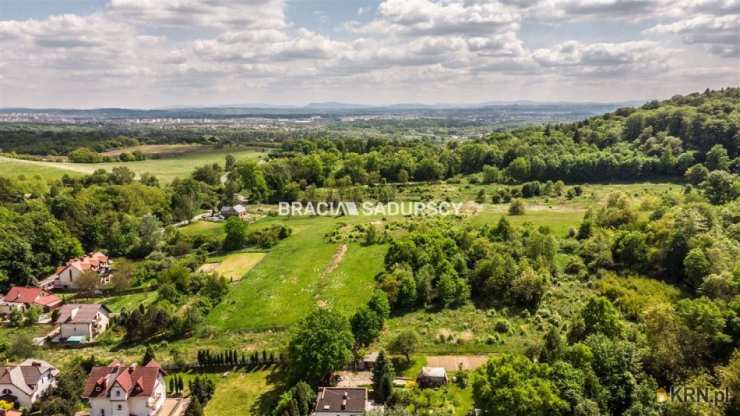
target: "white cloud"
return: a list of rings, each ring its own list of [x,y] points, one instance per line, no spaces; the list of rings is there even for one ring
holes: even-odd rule
[[[686,44],[697,44],[706,46],[711,53],[726,57],[740,57],[740,14],[734,15],[717,16],[701,15],[667,24],[660,24],[647,31],[652,34],[678,34]]]
[[[44,102],[50,100],[117,105],[150,101],[154,104],[175,103],[234,102],[232,97],[261,93],[254,101],[281,99],[338,99],[356,89],[365,94],[354,99],[407,101],[414,97],[435,99],[477,97],[488,99],[487,93],[519,92],[525,98],[537,98],[542,88],[567,94],[589,92],[607,98],[636,98],[644,95],[648,79],[668,92],[672,86],[705,84],[713,88],[731,82],[740,48],[740,1],[724,0],[381,0],[377,7],[356,10],[367,22],[345,22],[345,31],[301,28],[286,17],[284,0],[109,0],[107,7],[87,16],[69,14],[38,19],[0,21],[1,106],[11,97]],[[594,23],[622,18],[629,41],[609,42],[583,32],[582,20]],[[546,33],[532,43],[533,33],[522,34],[534,24],[551,28],[561,40],[571,27],[580,27],[574,41],[549,40]],[[637,18],[660,22],[643,34],[628,23]],[[704,80],[690,71],[700,61]],[[674,38],[687,46],[678,51]],[[540,25],[544,21],[560,25]]]
[[[106,11],[116,18],[122,18],[141,25],[154,24],[158,25],[188,27],[196,26],[205,27],[223,27],[249,29],[281,28],[286,26],[283,0],[133,0],[112,0]]]
[[[656,42],[642,41],[615,43],[598,43],[586,44],[575,41],[570,41],[545,49],[539,49],[533,52],[533,59],[545,68],[556,68],[562,75],[615,76],[625,77],[634,74],[653,75],[661,73],[669,69],[669,57],[673,51],[661,47]]]

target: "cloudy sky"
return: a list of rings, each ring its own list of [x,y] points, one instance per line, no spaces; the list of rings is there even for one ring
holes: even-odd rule
[[[157,0],[0,0],[0,107],[94,107],[111,106],[144,108],[181,105],[296,104],[325,101],[377,104],[406,103],[469,103],[498,100],[605,101],[657,98],[709,88],[740,85],[740,0]]]

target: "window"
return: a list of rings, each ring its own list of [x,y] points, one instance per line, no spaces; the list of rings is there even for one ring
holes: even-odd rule
[[[122,409],[122,405],[120,404],[117,405],[117,410],[121,411]]]
[[[101,409],[100,414],[100,416],[105,416],[105,410],[103,409]]]
[[[120,390],[116,390],[116,397],[120,397]]]
[[[3,389],[2,392],[3,395],[10,395],[13,393],[8,389]]]

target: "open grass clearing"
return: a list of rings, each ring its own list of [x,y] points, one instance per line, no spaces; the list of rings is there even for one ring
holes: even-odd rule
[[[251,373],[235,372],[225,375],[217,375],[212,377],[216,385],[215,393],[204,409],[206,416],[228,416],[261,415],[269,414],[276,403],[280,393],[275,374],[268,371],[259,371]]]
[[[223,164],[226,155],[231,154],[238,160],[257,159],[265,154],[257,150],[233,149],[229,150],[217,150],[202,152],[180,154],[170,158],[150,159],[141,161],[96,163],[92,164],[78,163],[67,163],[32,161],[0,157],[0,174],[15,176],[20,175],[32,176],[37,174],[53,178],[60,177],[65,173],[89,174],[98,169],[110,171],[115,167],[124,166],[132,170],[138,175],[149,173],[157,177],[164,183],[168,183],[177,178],[187,178],[197,166],[214,163]]]
[[[229,254],[220,258],[211,258],[201,267],[201,271],[217,273],[232,282],[238,281],[265,257],[268,253],[256,252],[239,253]]]
[[[95,169],[91,170],[83,166],[74,166],[73,164],[63,163],[43,162],[15,159],[0,156],[0,176],[14,177],[21,176],[30,177],[39,176],[46,179],[56,179],[60,178],[66,174],[72,176],[92,173]]]
[[[366,247],[356,244],[350,244],[337,267],[325,274],[341,245],[325,243],[323,235],[334,227],[336,219],[325,217],[301,217],[285,218],[269,217],[258,222],[257,226],[281,223],[293,228],[293,234],[276,245],[246,276],[209,315],[207,322],[215,327],[227,330],[253,330],[271,328],[284,328],[298,321],[320,303],[330,306],[349,314],[368,299],[374,284],[374,276],[382,270],[386,247],[381,245]],[[342,221],[365,221],[360,217],[343,217]]]

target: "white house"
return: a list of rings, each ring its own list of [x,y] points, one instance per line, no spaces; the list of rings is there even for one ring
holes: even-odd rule
[[[157,362],[152,360],[144,366],[131,365],[126,367],[116,361],[105,367],[96,367],[92,369],[87,379],[83,393],[83,397],[87,399],[91,407],[90,416],[154,416],[160,411],[166,399],[166,387],[164,379],[165,373]]]
[[[60,371],[47,362],[41,360],[29,359],[16,366],[4,367],[0,367],[0,400],[12,403],[16,403],[20,406],[28,409],[48,390],[56,385],[56,378]]]
[[[365,415],[369,408],[368,396],[367,389],[362,388],[321,387],[318,393],[315,409],[313,415],[316,416],[358,416]]]
[[[93,340],[108,328],[110,320],[110,312],[104,305],[96,304],[68,304],[62,306],[59,310],[59,314],[56,323],[60,328],[60,339],[67,340],[72,337],[78,337],[72,339],[88,342]]]
[[[56,281],[56,286],[67,289],[75,289],[79,288],[77,281],[83,273],[91,270],[97,272],[101,279],[101,283],[106,283],[109,277],[110,271],[110,261],[107,256],[100,252],[95,252],[83,257],[80,259],[71,259],[65,265],[58,268],[55,274],[57,276]]]

